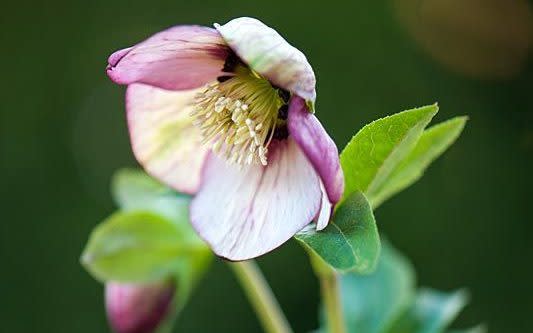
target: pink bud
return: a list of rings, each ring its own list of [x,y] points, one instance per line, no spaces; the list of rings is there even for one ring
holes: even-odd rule
[[[106,284],[105,293],[106,310],[109,322],[113,330],[117,333],[152,333],[165,318],[170,308],[174,293],[174,287],[173,283],[167,282],[162,282],[147,284],[126,284],[111,282]]]

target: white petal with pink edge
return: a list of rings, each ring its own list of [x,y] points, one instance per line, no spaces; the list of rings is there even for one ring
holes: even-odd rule
[[[160,32],[152,36],[146,40],[132,47],[120,50],[112,54],[108,60],[107,74],[115,82],[121,84],[143,83],[170,90],[180,90],[197,88],[211,81],[215,80],[217,76],[222,75],[222,70],[228,49],[224,41],[215,29],[198,26],[176,26]]]
[[[331,203],[336,204],[340,199],[344,190],[344,176],[340,163],[338,151],[337,147],[316,116],[308,111],[303,99],[295,95],[290,101],[287,124],[290,134],[305,153],[307,157],[313,165],[321,178]]]
[[[228,164],[223,160],[213,154],[209,154],[202,173],[202,184],[196,196],[192,201],[190,210],[192,225],[203,239],[208,243],[216,254],[231,260],[244,260],[256,257],[268,252],[281,245],[310,222],[317,215],[321,205],[320,179],[314,169],[296,143],[290,137],[288,140],[272,142],[268,159],[269,163],[266,167],[255,165],[240,167]]]
[[[194,194],[199,186],[201,169],[207,153],[206,149],[201,145],[201,135],[199,129],[192,124],[192,119],[189,115],[193,108],[192,102],[197,90],[179,91],[169,91],[142,84],[133,84],[128,87],[126,95],[126,104],[128,125],[132,149],[136,158],[149,174],[178,191],[190,194]]]
[[[274,30],[255,18],[242,17],[234,19],[223,25],[215,25],[225,41],[236,54],[253,69],[264,76],[277,86],[294,93],[308,101],[314,102],[316,98],[315,86],[316,81],[313,69],[302,52],[290,44]]]

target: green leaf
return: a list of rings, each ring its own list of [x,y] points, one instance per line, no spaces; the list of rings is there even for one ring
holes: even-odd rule
[[[345,196],[357,190],[364,192],[367,197],[372,198],[394,169],[407,155],[417,142],[426,126],[437,112],[439,107],[435,104],[398,113],[375,121],[362,128],[352,139],[341,153],[340,159],[345,178]]]
[[[177,193],[171,189],[155,180],[142,171],[133,169],[121,169],[114,174],[111,187],[113,197],[118,206],[123,210],[149,210],[165,216],[171,220],[178,223],[188,223],[188,207],[190,200],[189,196]]]
[[[374,270],[380,251],[380,240],[372,210],[364,195],[360,192],[355,192],[346,199],[337,209],[330,223],[324,230],[317,232],[314,224],[310,225],[294,237],[307,248],[314,252],[328,264],[337,270],[346,271],[352,270],[362,273],[367,273]]]
[[[398,164],[382,184],[379,189],[375,190],[368,199],[373,205],[374,209],[390,197],[416,182],[423,174],[426,168],[450,146],[452,145],[459,136],[463,129],[468,117],[457,117],[438,124],[424,131],[417,143],[410,153]]]
[[[112,185],[112,194],[118,206],[125,211],[140,210],[151,211],[165,217],[175,224],[180,230],[185,238],[192,243],[204,244],[193,229],[189,222],[189,212],[190,196],[179,193],[160,183],[155,180],[142,171],[133,169],[121,169],[114,174]]]
[[[415,294],[415,272],[410,262],[387,242],[383,241],[380,259],[375,272],[369,275],[360,275],[352,273],[341,276],[341,290],[344,313],[348,332],[359,333],[384,333],[407,308],[413,301]]]
[[[444,331],[447,326],[451,323],[467,303],[468,299],[467,293],[461,290],[451,293],[446,293],[430,289],[421,289],[418,293],[415,301],[411,308],[398,321],[394,326],[390,333],[401,333],[405,332],[420,333],[439,333]]]
[[[456,330],[448,331],[448,333],[485,333],[487,332],[487,328],[483,325],[479,325],[474,327],[466,329],[462,329]]]
[[[167,219],[151,212],[135,211],[129,212],[117,212],[95,228],[82,255],[81,261],[88,271],[92,273],[95,278],[105,281],[134,282],[148,282],[163,279],[179,269],[179,265],[183,265],[181,258],[188,259],[191,253],[207,251],[205,246],[186,241],[188,238]]]

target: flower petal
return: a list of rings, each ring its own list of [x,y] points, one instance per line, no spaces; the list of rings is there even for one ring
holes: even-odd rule
[[[188,116],[192,109],[192,100],[197,90],[181,91],[169,91],[142,84],[133,84],[128,87],[126,94],[126,104],[128,125],[133,152],[136,158],[149,174],[175,189],[179,191],[191,194],[195,193],[200,182],[200,172],[207,152],[201,143],[201,134],[198,128],[192,124],[192,117]]]
[[[344,190],[344,178],[340,163],[337,147],[314,114],[308,112],[304,101],[296,95],[291,100],[289,107],[288,120],[288,127],[290,135],[298,144],[304,152],[320,176],[324,185],[330,201],[333,203],[339,202]]]
[[[321,208],[317,218],[316,219],[316,228],[318,231],[322,230],[328,225],[332,211],[332,206],[333,206],[329,199],[327,195],[327,193],[322,182],[320,183],[321,187],[322,196],[321,201]]]
[[[258,165],[246,166],[242,168],[227,163],[213,154],[208,155],[202,175],[202,184],[196,196],[191,203],[191,223],[199,234],[211,247],[216,254],[231,260],[244,260],[256,257],[270,251],[284,243],[311,221],[317,214],[320,207],[321,194],[319,178],[314,169],[296,143],[292,140],[272,141],[268,158],[269,164],[265,167]]]
[[[105,293],[106,309],[109,321],[111,326],[116,333],[124,333],[153,332],[165,318],[169,310],[174,293],[174,285],[170,283],[132,284],[124,284],[113,282],[106,283]]]
[[[132,47],[115,52],[108,59],[107,75],[115,82],[121,84],[143,83],[171,90],[179,90],[196,88],[214,80],[217,76],[222,75],[221,71],[228,51],[224,41],[215,29],[197,26],[176,26],[163,31]]]
[[[304,54],[290,44],[274,30],[255,18],[241,17],[230,21],[223,25],[214,24],[215,26],[231,49],[246,63],[253,69],[267,78],[272,82],[280,87],[296,94],[308,101],[314,102],[316,98],[315,85],[316,81],[314,73]]]

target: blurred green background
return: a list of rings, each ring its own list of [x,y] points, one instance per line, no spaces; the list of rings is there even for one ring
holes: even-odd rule
[[[438,101],[441,108],[436,121],[467,113],[471,119],[457,144],[432,166],[421,181],[379,208],[376,215],[381,231],[416,264],[420,284],[449,291],[465,285],[472,293],[472,301],[456,322],[457,327],[487,322],[490,332],[530,332],[533,307],[533,225],[531,219],[533,152],[533,128],[532,3],[525,0],[427,0],[294,2],[286,1],[142,1],[67,1],[4,2],[0,15],[2,75],[1,83],[0,162],[1,171],[0,308],[2,332],[107,332],[102,287],[84,271],[77,260],[93,226],[114,210],[108,187],[111,174],[117,168],[136,165],[129,148],[124,118],[123,89],[111,83],[105,75],[106,58],[112,51],[135,43],[168,26],[185,23],[210,24],[241,16],[255,16],[272,26],[307,55],[318,77],[317,114],[341,148],[363,124],[388,114]],[[260,328],[230,271],[218,260],[177,323],[176,332],[260,332]],[[302,250],[293,242],[259,260],[296,332],[305,332],[317,327],[318,287]]]

